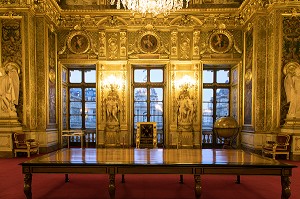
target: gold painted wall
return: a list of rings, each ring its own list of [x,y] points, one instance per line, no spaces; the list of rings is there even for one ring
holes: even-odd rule
[[[176,111],[179,92],[175,86],[175,81],[187,74],[195,79],[196,83],[192,89],[193,99],[197,102],[196,115],[192,125],[194,133],[191,141],[196,148],[201,146],[201,117],[202,68],[205,63],[232,64],[238,75],[233,94],[237,105],[234,109],[240,124],[245,126],[241,133],[242,145],[255,150],[260,148],[268,132],[281,130],[280,121],[284,119],[282,107],[284,107],[284,97],[282,89],[278,89],[278,85],[282,85],[282,67],[290,54],[286,47],[281,47],[282,43],[288,44],[288,40],[284,32],[286,20],[294,21],[299,12],[299,5],[294,1],[279,1],[275,4],[248,0],[238,7],[233,6],[218,9],[218,13],[212,8],[202,7],[198,5],[192,10],[188,9],[165,16],[152,17],[152,16],[131,15],[126,11],[112,10],[105,12],[96,9],[89,12],[78,9],[61,10],[54,0],[29,2],[18,1],[8,4],[1,2],[0,15],[2,28],[4,19],[12,18],[21,19],[21,33],[24,38],[22,45],[20,102],[18,107],[18,118],[22,125],[22,129],[32,137],[36,136],[41,139],[42,146],[47,151],[59,144],[60,136],[59,132],[62,128],[62,98],[64,85],[61,80],[63,68],[70,64],[95,64],[97,72],[97,146],[106,145],[104,103],[109,91],[102,87],[102,80],[112,74],[125,80],[124,87],[117,92],[122,106],[120,110],[122,121],[120,128],[120,135],[126,145],[131,145],[132,127],[131,65],[137,63],[155,64],[162,63],[166,65],[165,71],[167,75],[166,79],[165,120],[166,145],[171,147],[178,144],[178,129]],[[253,56],[248,60],[247,42],[242,35],[247,34],[253,30]],[[223,48],[219,48],[213,44],[217,35],[224,35],[228,40],[228,45]],[[245,114],[244,105],[250,95],[252,101],[252,110],[251,114]],[[247,96],[245,86],[251,76],[252,94]],[[144,43],[149,37],[156,44],[149,48]],[[78,37],[86,41],[84,45],[74,43]],[[249,74],[247,67],[250,61],[252,67]],[[55,86],[57,90],[48,94]],[[286,4],[296,8],[291,10]],[[55,42],[57,49],[51,48]],[[188,133],[184,136],[189,137]]]

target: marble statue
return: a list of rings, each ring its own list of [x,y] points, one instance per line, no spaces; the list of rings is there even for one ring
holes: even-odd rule
[[[181,123],[192,123],[193,119],[195,115],[195,108],[194,101],[189,97],[191,96],[187,95],[182,94],[179,96],[178,103],[178,122]]]
[[[15,105],[19,104],[18,103],[19,91],[19,81],[18,68],[16,64],[10,63],[6,65],[4,66],[6,67],[0,67],[0,108],[1,112],[5,112],[8,113],[12,112],[16,112],[16,111]]]
[[[110,96],[109,94],[106,100],[106,107],[107,121],[113,122],[117,122],[119,121],[118,117],[119,107],[119,103],[118,96],[116,95],[111,94]]]
[[[284,80],[284,86],[288,103],[290,103],[288,114],[288,117],[300,117],[300,67],[296,67],[293,72],[290,69],[290,71],[286,73],[286,76]]]

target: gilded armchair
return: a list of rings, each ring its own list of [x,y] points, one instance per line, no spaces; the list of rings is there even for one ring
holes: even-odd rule
[[[272,155],[273,159],[275,159],[277,154],[278,155],[281,154],[286,155],[286,159],[289,160],[290,147],[289,146],[290,136],[285,134],[278,134],[275,141],[267,141],[265,145],[263,145],[262,150],[262,156],[263,156],[267,154]]]
[[[39,142],[33,139],[26,139],[26,138],[25,134],[18,133],[14,133],[14,154],[16,158],[17,156],[17,152],[23,152],[27,153],[27,156],[30,157],[31,152],[37,152],[35,153],[39,154]]]

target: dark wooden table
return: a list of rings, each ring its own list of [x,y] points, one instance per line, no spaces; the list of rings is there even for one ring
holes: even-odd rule
[[[120,149],[122,148],[114,149],[110,148],[104,149],[99,149],[85,148],[87,149],[75,148],[67,149],[65,148],[33,159],[25,162],[21,163],[24,176],[24,191],[26,198],[31,199],[32,195],[31,187],[32,183],[32,174],[37,173],[59,173],[66,174],[65,180],[68,181],[68,174],[76,173],[83,174],[108,174],[109,178],[108,190],[111,198],[115,198],[115,174],[190,174],[194,175],[195,185],[195,194],[196,198],[201,198],[201,175],[211,174],[234,175],[238,176],[238,182],[240,175],[272,175],[281,177],[282,192],[281,199],[287,199],[291,196],[290,183],[290,177],[292,174],[292,169],[297,166],[284,163],[275,160],[239,150],[227,149]]]

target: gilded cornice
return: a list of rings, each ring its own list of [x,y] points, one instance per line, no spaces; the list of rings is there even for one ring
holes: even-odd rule
[[[246,2],[240,7],[240,12],[241,20],[243,20],[243,24],[244,23],[253,17],[254,14],[259,13],[265,12],[269,4],[267,3],[270,1],[264,0],[250,0]]]
[[[60,10],[57,6],[56,2],[53,2],[53,0],[35,0],[34,3],[33,7],[32,7],[36,15],[43,15],[50,19],[50,21],[54,22],[57,26],[59,24],[60,16]]]
[[[133,28],[139,28],[144,26],[150,24],[156,27],[160,27],[165,28],[169,26],[181,28],[188,27],[200,27],[209,29],[218,27],[220,23],[225,25],[230,28],[237,28],[242,25],[240,19],[240,17],[236,14],[225,14],[195,15],[191,15],[186,13],[174,15],[163,17],[141,17],[126,15],[119,15],[113,14],[103,13],[99,15],[62,15],[60,19],[60,24],[59,24],[61,28],[71,28],[78,24],[87,29],[102,29],[121,28],[125,26]]]

